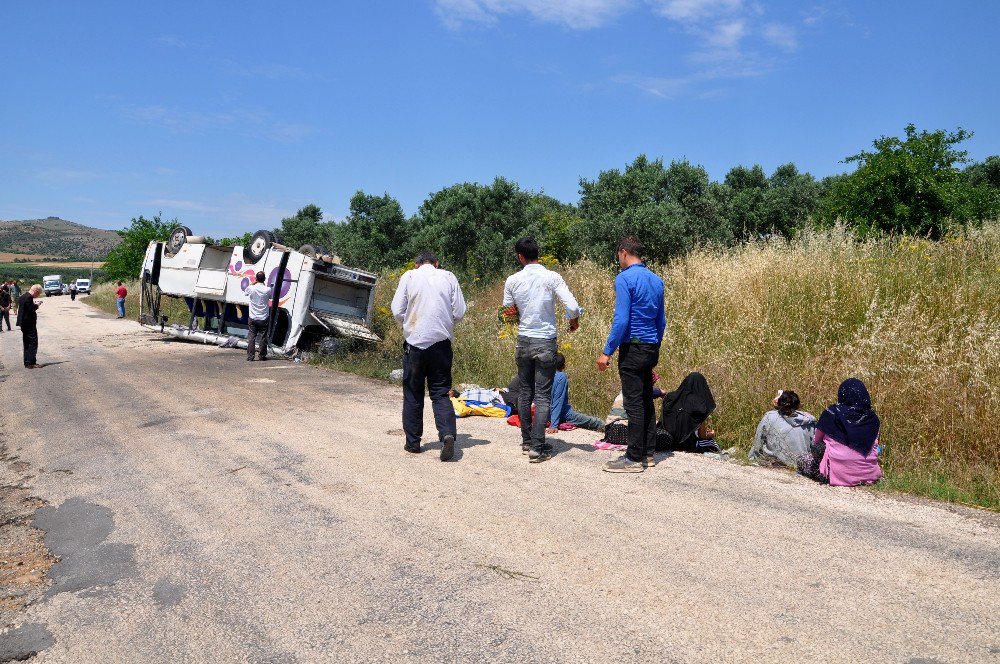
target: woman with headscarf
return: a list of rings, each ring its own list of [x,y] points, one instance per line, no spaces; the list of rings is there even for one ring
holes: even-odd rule
[[[704,376],[697,372],[692,372],[684,378],[677,390],[666,394],[663,398],[662,413],[659,429],[664,433],[657,436],[657,451],[668,450],[699,452],[720,450],[716,444],[699,446],[699,438],[709,438],[711,434],[707,428],[702,426],[717,406]]]
[[[800,459],[799,469],[802,474],[835,486],[854,486],[874,483],[882,477],[882,471],[878,460],[880,421],[872,406],[869,393],[863,382],[855,377],[843,381],[838,391],[838,403],[832,405],[825,410],[818,421],[811,452]]]

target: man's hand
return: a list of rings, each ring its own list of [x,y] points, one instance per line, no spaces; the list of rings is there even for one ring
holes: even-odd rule
[[[597,369],[602,372],[607,370],[609,367],[611,359],[607,354],[601,354],[597,360]]]
[[[546,433],[549,434],[554,434],[558,432],[558,428],[551,427],[546,429]]]
[[[569,320],[569,326],[568,328],[569,332],[573,332],[580,328],[579,317]]]
[[[41,307],[44,302],[41,300],[36,300],[35,303],[37,307]]]

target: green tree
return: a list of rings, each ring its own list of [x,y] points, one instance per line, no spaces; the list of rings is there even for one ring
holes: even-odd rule
[[[616,169],[601,172],[596,180],[580,179],[580,213],[583,219],[578,225],[577,241],[581,252],[606,262],[612,258],[619,239],[624,234],[633,234],[643,241],[650,261],[662,261],[686,251],[701,242],[729,243],[732,239],[732,231],[723,214],[717,188],[712,185],[704,168],[685,161],[674,161],[666,168],[660,159],[652,161],[640,154],[623,172]]]
[[[778,167],[769,178],[763,209],[764,227],[763,232],[780,234],[786,237],[791,237],[808,224],[819,208],[821,200],[822,187],[810,173],[800,173],[794,164],[789,163]]]
[[[541,228],[530,220],[528,214],[532,195],[523,191],[515,183],[498,176],[490,186],[473,183],[456,184],[432,194],[421,206],[413,223],[414,231],[413,248],[418,251],[426,249],[436,252],[449,267],[469,275],[486,276],[497,275],[516,266],[513,247],[517,239],[525,235],[539,236]]]
[[[958,145],[972,137],[972,133],[960,128],[953,132],[938,131],[917,131],[913,123],[905,127],[905,138],[883,136],[873,142],[874,151],[862,151],[845,159],[845,163],[857,163],[857,170],[834,183],[825,202],[823,216],[827,223],[837,219],[845,220],[860,233],[885,232],[907,233],[940,237],[951,223],[977,220],[986,210],[978,209],[973,191],[957,166],[968,161],[967,152],[957,149]]]
[[[297,249],[304,244],[311,244],[325,247],[330,244],[331,236],[331,225],[323,221],[321,208],[311,203],[297,211],[295,215],[282,219],[280,227],[274,229],[274,233],[281,243],[293,249]]]
[[[141,216],[131,219],[130,227],[116,231],[122,238],[122,242],[107,255],[103,269],[108,279],[114,281],[135,279],[139,277],[147,248],[151,241],[165,241],[169,236],[170,232],[178,223],[176,218],[169,222],[162,222],[161,212],[149,219]]]
[[[410,246],[410,226],[398,201],[387,194],[376,196],[357,191],[351,199],[349,216],[344,222],[333,226],[333,244],[335,252],[347,264],[372,270],[398,266],[405,262],[413,251]]]

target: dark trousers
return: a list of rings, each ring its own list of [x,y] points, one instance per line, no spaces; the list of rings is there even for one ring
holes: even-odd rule
[[[256,320],[249,320],[248,328],[247,347],[247,358],[253,358],[255,354],[255,341],[259,341],[259,354],[261,359],[266,358],[268,341],[267,337],[268,325],[268,319],[260,321]]]
[[[557,339],[538,339],[518,335],[515,356],[520,384],[520,391],[518,399],[518,413],[521,424],[522,442],[531,445],[532,449],[541,452],[547,452],[551,446],[545,446],[545,430],[549,420],[552,388],[555,371],[555,357],[557,350]],[[532,415],[531,406],[534,401],[536,411]]]
[[[652,372],[659,360],[659,344],[627,343],[619,347],[619,373],[621,381],[624,406],[629,422],[627,435],[628,443],[625,455],[632,461],[642,462],[646,456],[654,454],[656,442],[656,417],[653,396],[653,381]]]
[[[447,435],[456,436],[457,432],[455,411],[449,396],[452,378],[453,351],[451,341],[446,339],[423,349],[404,343],[403,372],[403,399],[402,422],[406,440],[405,444],[408,449],[418,449],[423,435],[423,421],[425,385],[429,394],[439,439]]]
[[[6,321],[7,329],[9,331],[11,331],[11,325],[9,316],[10,312],[8,309],[4,311],[0,311],[0,328],[2,328],[3,322]]]
[[[23,337],[24,359],[24,365],[29,366],[37,363],[38,334],[36,327],[32,326],[27,328],[23,327],[21,329]]]
[[[70,291],[72,301],[75,301],[77,293],[77,291],[73,290]]]

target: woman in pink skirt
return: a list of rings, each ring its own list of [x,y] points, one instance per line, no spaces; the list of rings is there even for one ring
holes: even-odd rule
[[[882,477],[882,471],[878,460],[880,420],[872,407],[869,393],[863,382],[855,377],[843,381],[838,391],[838,402],[827,408],[819,418],[810,453],[802,456],[799,461],[799,471],[804,475],[834,486],[854,486],[874,483]]]

